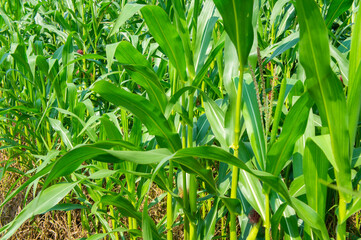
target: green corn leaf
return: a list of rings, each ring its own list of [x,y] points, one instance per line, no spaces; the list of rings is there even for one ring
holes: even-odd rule
[[[214,61],[217,56],[222,50],[224,47],[224,43],[225,41],[222,37],[217,43],[217,45],[212,50],[208,56],[207,60],[206,61],[202,66],[197,73],[193,82],[192,83],[193,86],[198,87],[204,78],[204,77],[208,71],[210,66]]]
[[[274,239],[278,239],[280,238],[279,234],[279,230],[278,228],[280,224],[283,214],[287,205],[286,203],[282,203],[277,209],[273,215],[271,219],[272,237]]]
[[[250,169],[248,166],[230,153],[218,147],[214,147],[202,146],[202,147],[182,149],[177,151],[173,158],[197,157],[199,158],[210,159],[226,163],[237,167],[244,170],[249,173],[250,173],[258,178],[263,181],[277,192],[285,199],[289,199],[288,191],[285,185],[280,178],[274,176],[266,172],[263,172]]]
[[[304,132],[306,128],[310,109],[313,104],[313,102],[308,93],[304,93],[298,100],[291,109],[286,118],[284,124],[282,128],[283,130],[280,135],[279,139],[273,144],[269,151],[267,155],[267,171],[277,176],[279,175],[287,161],[289,160],[293,153],[295,142],[301,137]]]
[[[283,181],[279,178],[273,175],[268,173],[250,169],[249,167],[237,158],[230,153],[218,147],[208,146],[201,146],[203,147],[190,148],[182,149],[177,151],[174,155],[172,160],[181,159],[192,157],[196,157],[204,159],[211,159],[217,161],[226,163],[237,167],[244,170],[249,173],[255,176],[266,184],[270,187],[282,197],[289,205],[293,207],[299,216],[311,226],[315,229],[318,229],[320,232],[320,237],[322,234],[322,239],[329,239],[327,229],[321,217],[311,208],[304,203],[297,199],[289,195],[287,188]]]
[[[62,63],[66,66],[65,69],[64,73],[62,75],[67,83],[72,83],[74,67],[74,63],[69,65],[67,64],[74,60],[73,40],[73,36],[72,32],[67,38],[67,39],[62,50]]]
[[[275,22],[277,18],[278,17],[282,15],[282,11],[287,4],[288,2],[289,4],[290,0],[278,0],[273,7],[270,18],[270,24],[271,26],[276,23]]]
[[[121,130],[116,127],[115,123],[110,120],[105,116],[102,116],[100,119],[103,127],[105,131],[107,136],[107,140],[116,140],[123,139],[123,137],[121,133]]]
[[[190,33],[190,29],[188,29],[189,22],[186,21],[190,18],[186,19],[185,13],[186,13],[182,3],[181,0],[173,0],[175,1],[171,1],[174,8],[174,18],[178,32],[182,42],[185,54],[185,57],[186,65],[188,68],[189,76],[190,76],[194,77],[195,73],[194,65],[193,60],[193,54],[191,48]]]
[[[150,218],[149,214],[148,216],[148,202],[146,197],[146,200],[144,204],[144,208],[142,214],[142,235],[143,239],[146,239],[153,240],[151,223],[152,221]],[[153,224],[154,226],[154,223]]]
[[[11,193],[1,202],[0,207],[2,207],[8,202],[16,195],[22,191],[24,189],[30,184],[37,181],[43,176],[50,172],[52,168],[55,163],[51,163],[43,168],[35,174],[25,182],[19,187]]]
[[[60,121],[56,119],[49,118],[48,117],[50,124],[55,131],[58,132],[65,145],[66,145],[68,149],[72,149],[73,148],[72,139],[70,135],[70,132],[65,128],[64,127]]]
[[[348,219],[357,212],[359,212],[361,208],[361,197],[357,196],[356,195],[353,199],[353,201],[351,205],[347,210],[346,214],[345,221]]]
[[[289,191],[290,195],[294,197],[298,197],[302,195],[306,194],[306,192],[304,180],[304,176],[302,175],[293,180],[290,186]]]
[[[147,67],[140,65],[123,65],[130,75],[132,79],[140,85],[144,87],[147,91],[148,97],[149,95],[149,100],[157,106],[161,111],[163,114],[165,111],[165,109],[168,102],[163,88],[161,85],[157,75],[152,68]]]
[[[150,32],[161,48],[167,56],[172,64],[176,69],[179,76],[182,81],[186,81],[187,79],[186,67],[185,56],[183,45],[180,37],[176,29],[170,21],[168,16],[165,11],[161,8],[157,6],[146,6],[141,9],[141,12],[146,22]]]
[[[323,219],[309,206],[303,202],[296,198],[292,197],[292,201],[293,207],[298,215],[299,216],[310,226],[317,231],[314,232],[319,236],[320,239],[326,239],[324,240],[330,239],[328,235],[328,231],[325,224]]]
[[[87,131],[89,138],[94,142],[96,142],[97,138],[96,134],[94,130],[94,129],[87,127],[86,128],[86,124],[80,117],[73,113],[69,111],[59,108],[54,108],[56,109],[60,112],[70,116],[76,119],[80,122],[83,127],[84,131]],[[114,138],[113,140],[115,140]]]
[[[253,175],[245,171],[240,169],[239,172],[239,182],[238,186],[240,189],[243,195],[249,203],[259,214],[264,221],[266,215],[265,212],[265,198],[263,193],[262,192],[262,186],[259,180]]]
[[[347,86],[349,85],[349,62],[346,57],[346,55],[342,54],[336,47],[331,44],[330,45],[330,51],[331,57],[335,59],[342,76],[343,83]]]
[[[343,13],[348,10],[351,6],[353,2],[353,0],[332,0],[327,12],[325,22],[327,27],[331,29],[333,21]]]
[[[211,169],[207,169],[203,167],[200,163],[190,156],[186,156],[182,157],[178,152],[173,156],[172,157],[172,161],[177,163],[183,166],[185,171],[191,174],[195,174],[202,178],[204,181],[206,185],[207,190],[212,194],[217,194],[218,190],[217,192],[216,184],[213,177]]]
[[[138,164],[150,164],[157,163],[166,158],[172,154],[166,149],[158,149],[150,151],[121,151],[109,150],[105,148],[117,147],[118,146],[127,147],[127,145],[124,145],[120,142],[113,142],[109,141],[107,142],[100,142],[95,144],[81,145],[78,146],[71,151],[66,154],[56,162],[48,176],[44,184],[45,187],[52,181],[59,178],[59,177],[66,176],[72,173],[86,160],[95,159],[99,161],[111,163],[119,163],[125,161],[132,162]]]
[[[352,29],[351,50],[350,49],[349,64],[349,79],[354,79],[358,68],[360,64],[361,60],[361,14],[357,13],[355,23]],[[359,6],[360,8],[360,4],[359,2]]]
[[[32,81],[34,77],[31,73],[32,73],[31,68],[29,64],[28,58],[26,52],[25,46],[23,45],[17,45],[15,52],[12,54],[11,55],[17,63],[18,65],[19,63],[19,69],[23,74],[27,74],[30,78],[31,82]]]
[[[306,188],[306,193],[308,205],[314,209],[321,217],[323,219],[325,218],[326,208],[327,187],[318,180],[321,179],[327,182],[327,177],[329,165],[327,157],[321,148],[314,142],[317,142],[319,138],[318,136],[307,139],[306,144],[305,151],[304,149],[303,166],[304,180]]]
[[[223,19],[224,25],[225,30],[236,48],[240,64],[244,66],[247,64],[247,59],[253,44],[253,38],[254,38],[252,21],[253,9],[253,0],[237,1],[239,0],[213,0],[215,4]]]
[[[220,143],[222,147],[227,149],[226,137],[226,133],[223,124],[224,126],[224,115],[225,115],[221,108],[210,98],[205,94],[202,94],[202,95],[204,102],[204,106],[206,115],[211,127],[212,131],[216,138]]]
[[[122,10],[108,36],[108,38],[119,32],[120,27],[130,18],[145,5],[139,4],[135,4],[131,2],[125,5]]]
[[[357,148],[355,148],[353,152],[352,159],[352,166],[353,168],[357,167],[361,165],[361,147]]]
[[[239,198],[235,199],[235,198],[222,197],[219,199],[221,199],[223,203],[232,214],[241,215],[242,213],[242,203],[240,199]]]
[[[284,238],[286,239],[290,239],[301,240],[297,219],[295,211],[291,206],[287,205],[286,204],[286,208],[282,212],[282,217],[280,221],[281,225],[285,230],[285,234]],[[276,194],[275,205],[275,209],[282,208],[283,202],[281,198],[277,195]],[[273,217],[271,220],[272,225],[272,221]],[[272,228],[272,232],[274,231]]]
[[[106,195],[101,198],[100,202],[103,204],[115,206],[122,214],[124,216],[134,218],[141,226],[142,222],[142,213],[137,211],[131,202],[127,199],[119,195],[115,196]],[[161,239],[161,238],[158,233],[157,229],[154,223],[149,218],[149,225],[150,229],[145,229],[147,232],[151,229],[152,235],[156,239]]]
[[[349,117],[350,143],[352,147],[354,145],[355,137],[358,123],[361,119],[360,110],[361,112],[361,100],[360,96],[361,92],[361,39],[361,16],[360,10],[356,17],[356,22],[353,28],[351,44],[350,58],[349,63],[349,82],[348,91],[347,104]],[[359,4],[359,10],[361,5]]]
[[[243,87],[243,97],[244,101],[243,108],[243,115],[245,123],[248,136],[257,161],[259,165],[262,170],[266,169],[266,152],[267,152],[265,139],[259,108],[257,102],[255,89],[254,84],[244,82]]]
[[[207,53],[206,55],[210,43],[214,26],[218,19],[218,17],[215,17],[215,6],[212,0],[207,0],[204,4],[202,11],[198,18],[197,23],[197,35],[195,39],[194,56],[194,63],[197,73],[201,69],[206,59]]]
[[[234,79],[238,75],[239,63],[237,60],[237,52],[229,37],[226,36],[224,52],[224,73],[223,75],[224,87],[230,99],[228,107],[225,118],[225,126],[227,138],[226,140],[229,146],[233,145],[234,137],[235,118],[236,108],[236,101],[237,93],[235,84]]]
[[[116,44],[113,44],[107,45],[107,57],[109,62],[109,58],[113,58],[114,55],[116,59],[117,59],[119,63],[123,64],[140,65],[145,66],[150,68],[152,67],[150,63],[130,42],[126,41],[123,41]]]
[[[205,219],[205,223],[204,229],[205,227],[205,233],[204,240],[212,240],[215,232],[215,229],[217,221],[218,214],[217,214],[219,203],[219,198],[216,198],[214,201],[213,205],[211,209],[208,213]]]
[[[336,162],[338,171],[335,172],[338,185],[351,189],[351,179],[349,133],[347,117],[347,112],[346,101],[340,81],[332,71],[330,65],[330,53],[326,26],[323,21],[317,5],[313,0],[297,0],[296,3],[298,16],[300,23],[300,61],[306,73],[307,78],[306,83],[307,90],[316,103],[321,117],[323,126],[328,128],[331,138],[332,149]],[[350,200],[346,194],[347,200]]]
[[[138,95],[133,94],[121,89],[110,83],[103,81],[99,81],[94,86],[94,91],[100,94],[102,97],[118,106],[126,109],[136,115],[148,129],[150,134],[155,135],[160,146],[169,148],[173,152],[181,148],[180,138],[177,133],[174,133],[171,127],[168,122],[156,106],[144,98]]]

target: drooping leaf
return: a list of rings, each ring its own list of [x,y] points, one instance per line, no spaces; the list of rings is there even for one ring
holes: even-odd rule
[[[169,148],[173,152],[181,148],[181,144],[179,135],[173,131],[168,122],[158,109],[150,102],[144,98],[138,95],[133,94],[121,89],[110,83],[105,81],[99,81],[94,86],[94,91],[100,94],[102,97],[118,106],[126,109],[136,115],[148,129],[150,134],[155,135],[160,146]]]
[[[68,175],[74,172],[84,161],[92,159],[96,159],[103,162],[114,163],[119,163],[123,161],[127,161],[132,162],[138,164],[148,164],[157,163],[166,158],[172,154],[166,149],[158,149],[150,151],[121,151],[109,150],[109,148],[120,146],[125,147],[130,146],[119,142],[113,142],[109,141],[107,142],[100,142],[93,144],[84,145],[80,145],[75,148],[71,151],[66,154],[56,162],[48,176],[44,184],[45,187],[52,181],[60,177]]]

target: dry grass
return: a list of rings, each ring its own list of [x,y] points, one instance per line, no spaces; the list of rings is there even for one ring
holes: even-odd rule
[[[63,211],[59,211],[49,212],[35,217],[26,221],[10,239],[39,240],[51,240],[78,239],[83,237],[87,237],[88,233],[84,228],[83,230],[81,223],[80,210],[75,210],[71,212],[72,223],[68,226],[67,217],[67,213]],[[24,202],[25,191],[23,191],[18,194],[10,201],[5,205],[0,216],[0,227],[1,227],[12,221],[21,210]],[[7,171],[1,180],[0,189],[0,203],[4,200],[10,188],[21,176],[18,174],[13,172]],[[157,225],[166,215],[166,196],[155,205],[147,210],[150,216]],[[159,188],[154,183],[149,194],[149,203],[165,192]],[[183,239],[183,225],[173,227],[173,231],[174,239]],[[0,166],[2,168],[5,164],[6,157],[3,152],[0,152],[0,162],[3,162]],[[27,180],[25,177],[16,184],[15,188],[17,188]],[[22,168],[18,163],[14,163],[11,167],[22,169]],[[128,224],[127,219],[125,218],[121,220],[126,226]],[[31,197],[28,197],[27,203],[31,202]],[[179,222],[179,216],[177,220]]]
[[[87,236],[87,232],[83,231],[81,225],[79,221],[80,217],[79,211],[72,211],[72,223],[70,227],[67,224],[67,216],[66,212],[61,211],[57,211],[52,213],[49,212],[45,214],[37,216],[32,220],[27,221],[16,233],[11,239],[15,240],[16,239],[41,240],[56,239],[70,239],[68,240],[76,239]]]
[[[80,221],[80,211],[72,211],[72,223],[70,228],[67,223],[67,213],[62,211],[56,211],[56,212],[39,215],[26,221],[10,239],[38,240],[53,239],[51,240],[77,239],[86,236],[86,232],[83,232]],[[1,227],[12,221],[17,214],[21,211],[24,202],[25,192],[24,190],[18,194],[3,207],[0,217],[0,227]],[[21,176],[18,174],[13,172],[7,171],[1,180],[0,189],[0,202],[3,202],[10,188]],[[0,163],[7,159],[4,152],[0,152]],[[16,184],[15,188],[18,187],[28,179],[23,178]],[[22,169],[21,165],[14,163],[11,167]],[[31,201],[32,194],[28,196],[27,203]],[[5,163],[2,163],[0,167],[4,167]]]

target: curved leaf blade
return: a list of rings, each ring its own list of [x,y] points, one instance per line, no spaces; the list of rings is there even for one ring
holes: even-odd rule
[[[187,81],[186,65],[185,56],[183,45],[180,37],[176,29],[170,21],[168,16],[163,9],[158,6],[146,6],[141,9],[141,12],[146,22],[150,32],[161,48],[168,57],[173,66],[175,67],[182,81]]]
[[[105,99],[120,107],[124,108],[136,115],[148,129],[150,134],[155,135],[157,139],[158,144],[162,147],[169,148],[173,152],[181,148],[181,144],[179,135],[173,131],[169,123],[159,109],[153,104],[144,98],[138,95],[130,93],[108,82],[104,81],[100,81],[95,84],[93,90],[99,94]]]

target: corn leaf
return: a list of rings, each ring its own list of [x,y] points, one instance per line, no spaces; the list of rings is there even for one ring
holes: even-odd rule
[[[137,211],[131,202],[127,199],[119,195],[117,196],[104,195],[106,196],[102,196],[101,200],[100,202],[107,205],[111,205],[116,207],[122,214],[123,216],[130,217],[134,218],[141,226],[142,222],[142,213]],[[158,233],[157,229],[155,226],[154,222],[150,221],[149,224],[152,232],[152,236],[156,239],[160,239],[161,238]],[[146,229],[148,233],[148,231],[150,229]]]
[[[252,21],[253,9],[253,0],[238,1],[236,0],[213,0],[216,6],[223,19],[224,25],[225,30],[236,48],[239,61],[241,65],[245,66],[247,63],[248,56],[252,47],[254,38]]]
[[[132,3],[127,3],[123,8],[117,19],[114,24],[114,25],[109,34],[108,37],[109,38],[113,35],[117,33],[122,25],[138,11],[145,5],[139,4],[135,4],[131,2]]]
[[[267,154],[267,171],[277,176],[279,175],[287,161],[289,160],[293,153],[295,142],[301,137],[304,132],[306,128],[310,109],[313,104],[313,102],[308,93],[304,93],[298,100],[291,109],[286,118],[284,124],[282,128],[283,130],[280,135],[279,139],[274,143]]]
[[[314,142],[317,142],[319,138],[318,136],[307,139],[304,153],[303,162],[303,166],[304,180],[306,188],[306,193],[308,205],[314,209],[321,217],[323,219],[325,218],[326,208],[327,186],[323,184],[318,180],[321,179],[327,182],[327,177],[329,165],[327,157],[321,148]]]
[[[349,150],[349,137],[346,101],[340,81],[332,71],[330,65],[330,53],[326,26],[323,21],[317,5],[313,0],[297,0],[296,4],[300,23],[300,61],[305,70],[307,78],[306,85],[309,93],[316,103],[319,110],[323,126],[328,128],[331,138],[332,149],[339,172],[336,172],[336,178],[338,185],[351,189],[351,174]],[[347,200],[350,200],[347,195]]]
[[[327,12],[325,22],[327,27],[331,29],[333,21],[343,13],[348,10],[351,6],[353,2],[353,0],[332,0]]]
[[[181,148],[181,144],[179,136],[177,133],[174,133],[169,123],[165,118],[163,114],[157,109],[155,105],[144,98],[138,95],[133,94],[121,89],[110,83],[103,81],[99,81],[94,86],[94,91],[98,93],[105,99],[115,104],[116,105],[126,109],[136,115],[148,129],[150,134],[155,135],[160,146],[169,148],[173,152]]]
[[[359,12],[356,17],[356,22],[353,28],[351,44],[350,58],[349,63],[349,84],[348,91],[347,104],[349,117],[350,143],[352,147],[354,144],[358,123],[361,119],[360,113],[361,107],[361,100],[360,96],[361,92],[361,63],[360,65],[361,59],[361,15]],[[361,6],[359,3],[359,7]]]
[[[243,97],[244,101],[243,108],[243,115],[245,123],[248,136],[257,161],[262,171],[266,169],[266,154],[267,150],[260,112],[257,102],[255,89],[254,84],[244,82],[243,87]]]
[[[183,45],[180,37],[176,29],[170,21],[168,16],[163,9],[157,6],[146,6],[141,9],[141,12],[146,22],[150,32],[161,48],[169,59],[171,64],[175,67],[179,76],[182,81],[186,81],[187,79],[186,67],[185,56]]]

